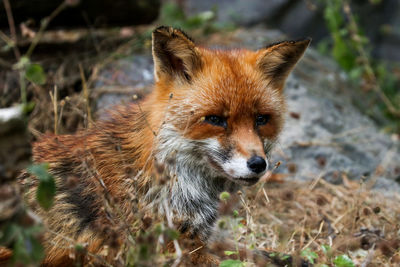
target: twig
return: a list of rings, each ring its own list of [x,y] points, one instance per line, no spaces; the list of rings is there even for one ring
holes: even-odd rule
[[[322,229],[324,225],[324,221],[323,220],[320,224],[319,230],[318,231],[316,235],[314,235],[316,236],[312,238],[302,249],[303,250],[305,249],[312,244],[321,233],[322,231]]]
[[[315,179],[314,180],[309,187],[309,191],[312,191],[319,182],[323,176],[324,174],[324,172],[321,172],[319,176],[318,174],[318,177]]]
[[[201,245],[203,246],[200,246],[197,248],[189,252],[188,254],[192,254],[197,251],[203,248],[205,246]]]
[[[58,134],[58,115],[58,104],[57,106],[58,92],[56,84],[54,87],[54,93],[53,93],[50,91],[49,93],[53,104],[54,114],[54,133],[57,134]]]
[[[136,102],[137,105],[145,121],[147,126],[151,131],[153,133],[154,137],[157,137],[157,133],[153,130],[143,111],[139,102]],[[133,94],[133,99],[136,100],[138,99],[136,98],[138,98],[136,94],[134,96]]]
[[[172,266],[172,267],[176,267],[180,264],[182,256],[182,251],[177,240],[175,239],[173,242],[175,250],[177,257],[174,262]],[[165,197],[162,202],[164,207],[165,215],[167,219],[168,227],[172,229],[174,228],[174,226],[168,206],[167,200]]]
[[[78,243],[76,241],[71,238],[68,237],[64,235],[54,231],[47,227],[46,226],[46,231],[50,233],[63,239],[68,242],[72,245],[74,246]],[[89,251],[86,251],[88,255],[100,261],[104,264],[109,267],[113,267],[113,265],[108,262],[102,257],[98,255],[94,254]]]
[[[261,185],[258,189],[256,194],[254,200],[258,199],[258,197],[260,193],[261,189],[263,189],[268,180],[272,175],[275,170],[280,166],[281,162],[279,160],[274,166],[272,169],[266,176],[263,180],[263,181]],[[269,203],[269,200],[267,196],[265,191],[263,192],[266,197],[266,198]]]
[[[14,40],[13,40],[9,37],[2,31],[0,31],[0,39],[2,39],[8,46],[13,47],[15,44]]]
[[[369,248],[368,253],[361,265],[361,267],[365,267],[369,266],[371,262],[374,257],[375,252],[375,248],[376,244],[374,243],[370,249]]]
[[[3,3],[5,8],[9,26],[12,40],[13,40],[13,44],[12,46],[14,53],[14,54],[16,58],[18,62],[21,56],[17,46],[16,45],[17,41],[17,37],[14,20],[9,0],[3,0]]]
[[[63,1],[49,16],[43,19],[42,18],[41,24],[39,30],[35,36],[25,55],[25,56],[29,58],[32,54],[37,45],[41,38],[44,32],[49,24],[59,13],[65,9],[68,5],[66,1]],[[7,1],[9,0],[4,0]]]
[[[10,69],[12,68],[12,64],[8,62],[3,59],[0,58],[0,65],[6,68]]]
[[[79,69],[82,83],[83,91],[85,102],[86,110],[88,118],[89,126],[91,126],[93,122],[91,112],[90,105],[88,88],[87,85],[86,80],[83,69],[82,64],[79,64]]]
[[[350,5],[348,1],[343,1],[343,10],[346,15],[349,22],[349,28],[352,38],[356,44],[356,48],[359,54],[361,61],[364,65],[366,75],[367,75],[369,80],[372,81],[373,89],[378,95],[384,103],[391,114],[397,117],[400,117],[400,110],[396,108],[380,87],[377,81],[377,78],[374,71],[372,67],[367,53],[364,48],[361,44],[360,39],[358,33],[359,31],[358,26],[354,18]]]

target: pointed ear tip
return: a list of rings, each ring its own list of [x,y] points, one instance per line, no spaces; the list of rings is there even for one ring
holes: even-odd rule
[[[311,37],[307,37],[302,39],[301,39],[296,42],[298,42],[305,45],[305,46],[309,46],[310,42],[311,44],[312,39]]]
[[[160,34],[158,33],[165,34],[166,34],[173,31],[173,28],[169,26],[167,26],[161,25],[154,29],[152,33],[154,34],[152,35],[156,34]]]
[[[182,30],[178,28],[175,28],[170,26],[166,26],[162,25],[154,29],[152,33],[152,37],[154,40],[155,36],[165,36],[169,38],[174,37],[172,38],[178,37],[186,39],[191,42],[193,43],[194,42],[193,39]]]

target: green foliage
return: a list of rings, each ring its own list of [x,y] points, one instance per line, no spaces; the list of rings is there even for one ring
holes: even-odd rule
[[[220,263],[219,267],[243,267],[244,265],[245,264],[242,261],[238,260],[227,259],[229,260],[225,260]]]
[[[55,183],[54,178],[48,171],[48,164],[35,164],[28,167],[27,170],[29,173],[35,176],[39,179],[39,184],[36,197],[41,207],[47,210],[52,206],[54,197],[56,192],[56,187]]]
[[[178,28],[182,28],[184,30],[194,30],[201,29],[204,33],[208,33],[220,30],[230,30],[234,28],[234,24],[223,24],[216,21],[216,9],[211,10],[202,12],[197,14],[193,16],[187,17],[182,9],[175,3],[171,2],[167,2],[161,7],[160,14],[160,23]]]
[[[42,66],[36,63],[32,63],[28,56],[22,56],[16,64],[14,64],[13,68],[19,71],[19,80],[20,86],[21,100],[24,106],[23,108],[25,113],[29,112],[34,108],[35,104],[32,102],[28,102],[27,97],[27,81],[31,82],[38,85],[42,85],[46,83],[46,75],[44,71]]]
[[[342,9],[343,0],[333,0],[329,1],[326,1],[326,6],[324,12],[324,17],[328,28],[332,36],[333,41],[332,54],[341,67],[347,71],[351,70],[358,65],[356,65],[357,54],[355,50],[354,45],[349,35],[349,32],[347,28],[345,28],[346,23],[343,18]]]
[[[37,64],[30,64],[26,69],[25,73],[25,77],[30,81],[36,84],[41,85],[45,84],[46,80],[46,75],[41,65]]]
[[[398,88],[400,85],[400,79],[393,74],[390,70],[390,66],[379,61],[373,60],[370,54],[371,49],[369,40],[362,31],[356,16],[352,13],[349,0],[331,0],[325,1],[319,0],[324,9],[324,18],[328,29],[331,35],[331,40],[323,40],[318,46],[319,51],[327,53],[331,47],[331,54],[341,67],[347,72],[350,79],[359,87],[371,92],[367,97],[371,97],[377,100],[380,108],[389,120],[389,122],[385,122],[390,131],[396,131],[400,132],[400,123],[398,119],[400,112],[400,92]],[[369,0],[370,4],[375,5],[380,4],[381,0]]]
[[[314,264],[316,259],[318,258],[318,254],[313,251],[309,248],[304,249],[301,253],[301,256],[305,258],[312,264]]]
[[[353,262],[347,255],[343,254],[343,255],[336,256],[333,262],[334,263],[336,267],[353,267],[356,265]]]
[[[331,253],[331,247],[328,245],[325,244],[321,245],[322,250],[325,255],[327,255]]]
[[[237,251],[224,251],[224,254],[228,256],[235,255],[239,254],[238,253]]]
[[[225,202],[229,200],[230,196],[229,192],[224,191],[224,192],[221,193],[219,197],[221,201],[224,201]]]
[[[28,227],[21,226],[15,223],[11,222],[4,225],[0,231],[0,244],[4,245],[8,245],[12,244],[12,248],[13,252],[12,262],[17,263],[27,264],[38,263],[43,259],[44,255],[44,251],[42,246],[38,240],[37,241],[37,237],[41,232],[41,227],[37,225],[32,226]]]
[[[178,239],[180,234],[179,233],[177,230],[169,228],[166,228],[164,232],[167,237],[172,240],[176,240]]]

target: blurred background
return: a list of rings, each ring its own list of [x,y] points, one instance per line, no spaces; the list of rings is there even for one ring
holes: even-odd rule
[[[30,143],[44,132],[69,133],[88,126],[92,121],[101,116],[103,110],[117,103],[140,99],[148,93],[153,82],[151,51],[151,32],[157,25],[171,25],[185,30],[201,45],[213,47],[242,47],[256,49],[279,40],[313,37],[312,47],[288,83],[287,94],[294,109],[288,118],[301,130],[289,129],[291,133],[282,143],[299,142],[303,136],[304,142],[349,131],[356,126],[365,126],[364,118],[378,135],[368,138],[376,140],[383,131],[390,142],[382,141],[384,147],[371,148],[372,158],[378,153],[384,153],[397,142],[400,129],[400,2],[396,0],[267,0],[205,0],[201,1],[189,0],[164,1],[158,0],[2,0],[0,6],[0,113],[1,129],[0,172],[3,177],[12,177],[30,161]],[[312,154],[310,158],[319,158],[314,165],[318,168],[330,166],[332,170],[354,168],[355,164],[360,164],[355,175],[375,172],[380,160],[364,159],[365,149],[356,155],[352,146],[348,155],[335,161],[331,156],[332,151]],[[304,99],[297,95],[291,96],[293,87],[306,87]],[[298,155],[292,151],[298,158],[307,156],[303,152]],[[284,171],[290,173],[290,166],[283,166]],[[400,169],[390,176],[396,178]]]

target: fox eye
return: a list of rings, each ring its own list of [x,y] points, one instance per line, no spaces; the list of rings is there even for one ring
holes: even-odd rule
[[[258,126],[262,126],[267,124],[270,120],[270,115],[267,114],[263,115],[260,114],[256,116],[255,125]]]
[[[227,126],[227,122],[225,118],[215,115],[209,115],[205,117],[204,121],[209,124],[226,128]]]

